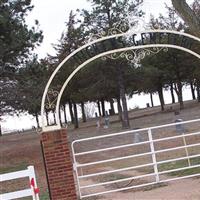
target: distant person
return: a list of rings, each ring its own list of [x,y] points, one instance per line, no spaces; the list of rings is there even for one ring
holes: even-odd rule
[[[176,132],[180,134],[183,133],[184,133],[184,128],[183,124],[176,124]],[[184,120],[180,118],[180,114],[179,111],[175,111],[174,113],[175,117],[175,123],[179,123],[183,121]]]
[[[96,123],[97,127],[98,130],[100,127],[100,117],[99,117]]]
[[[96,122],[96,126],[98,130],[100,127],[100,122],[101,120],[99,116],[98,118],[98,115],[95,111],[95,117],[97,121]]]
[[[107,111],[106,110],[104,119],[105,123],[104,128],[108,128],[109,126],[109,116]]]

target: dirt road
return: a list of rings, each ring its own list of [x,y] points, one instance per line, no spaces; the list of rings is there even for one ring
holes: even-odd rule
[[[127,192],[118,192],[113,194],[109,194],[102,198],[102,199],[107,200],[200,200],[200,179],[183,179],[185,180],[181,180],[174,182],[172,182],[166,186],[154,189],[147,191]]]

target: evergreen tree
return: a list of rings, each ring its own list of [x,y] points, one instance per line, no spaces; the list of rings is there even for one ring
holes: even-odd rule
[[[111,29],[117,24],[122,21],[122,23],[124,23],[125,19],[126,21],[129,14],[131,15],[140,16],[143,14],[141,10],[139,10],[138,6],[140,5],[142,1],[138,0],[134,1],[122,0],[124,1],[116,0],[90,0],[91,3],[93,7],[92,11],[82,10],[82,14],[84,18],[84,23],[87,28],[89,32],[96,33],[98,32],[99,33],[103,32],[108,33],[110,28]],[[123,62],[120,60],[117,61],[109,61],[110,70],[112,70],[112,72],[117,71],[117,73],[115,73],[117,77],[117,85],[119,90],[117,95],[122,101],[122,108],[123,114],[121,120],[122,118],[122,125],[125,129],[129,127],[129,122],[126,98],[125,78],[124,76],[126,67],[123,65],[128,65],[127,62]]]
[[[32,115],[36,118],[37,126],[38,127],[40,127],[39,122],[39,117],[41,104],[41,100],[45,85],[47,81],[47,68],[41,63],[37,61],[37,57],[34,57],[32,60],[27,63],[25,67],[20,68],[16,76],[17,80],[16,96],[15,97],[16,101],[14,105],[12,106],[17,110],[18,110],[22,112],[27,112]]]
[[[25,63],[26,59],[30,54],[33,49],[38,45],[39,45],[42,40],[42,32],[33,27],[29,29],[25,22],[25,17],[27,13],[31,11],[33,7],[30,0],[23,0],[25,1],[18,0],[14,1],[10,0],[4,0],[0,2],[0,77],[2,78],[12,75],[16,68],[22,64]],[[35,21],[36,25],[38,25],[38,21]]]
[[[36,19],[35,24],[32,28],[28,28],[25,19],[26,15],[34,8],[31,4],[31,0],[14,0],[1,0],[0,3],[0,91],[1,91],[0,95],[1,99],[0,106],[0,116],[6,113],[14,111],[12,108],[15,107],[16,99],[15,100],[16,94],[17,81],[15,76],[17,71],[19,67],[25,65],[28,58],[32,52],[33,49],[41,43],[43,38],[42,31],[38,30],[38,22]]]

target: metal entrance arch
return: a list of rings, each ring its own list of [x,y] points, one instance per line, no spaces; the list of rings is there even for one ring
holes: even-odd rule
[[[200,38],[194,36],[186,33],[176,31],[168,30],[153,30],[137,31],[135,32],[131,29],[125,32],[118,29],[114,29],[109,32],[110,35],[104,37],[98,36],[100,35],[94,37],[101,37],[89,42],[76,50],[66,57],[58,66],[52,74],[46,86],[43,94],[41,106],[42,128],[43,132],[52,130],[56,130],[61,128],[59,117],[59,111],[60,101],[63,93],[66,87],[70,81],[74,76],[80,70],[95,59],[108,56],[112,59],[116,59],[116,55],[129,59],[130,57],[134,59],[132,60],[138,61],[138,57],[143,58],[147,54],[152,53],[156,53],[163,49],[168,48],[172,48],[181,50],[186,52],[200,59],[200,52],[198,52],[200,48],[194,48],[194,43],[200,46]],[[73,64],[75,69],[64,82],[59,92],[52,91],[52,83],[61,68],[68,63]],[[56,125],[50,126],[45,126],[45,108],[46,104],[50,107],[49,105],[53,105],[55,107],[56,115]],[[126,45],[123,41],[131,38],[131,45]],[[49,98],[49,92],[54,96],[53,100]],[[115,42],[121,43],[121,46],[116,47]],[[107,41],[110,45],[105,45]],[[118,34],[112,34],[118,32]],[[84,57],[80,55],[84,55]]]

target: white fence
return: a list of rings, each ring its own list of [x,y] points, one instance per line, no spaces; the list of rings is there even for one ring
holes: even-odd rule
[[[80,198],[82,198],[99,195],[152,185],[196,176],[200,176],[200,119],[192,120],[153,127],[99,136],[77,140],[72,143],[72,148],[74,163],[74,167],[77,178],[77,182]]]
[[[36,179],[35,174],[34,167],[32,166],[28,166],[26,170],[25,170],[14,172],[3,174],[0,175],[0,182],[9,181],[16,179],[24,178],[28,177],[29,179],[29,181],[27,185],[31,188],[28,189],[20,190],[19,191],[11,192],[3,194],[0,194],[0,200],[8,200],[20,198],[25,197],[32,197],[33,200],[39,200],[39,190],[37,187]]]

